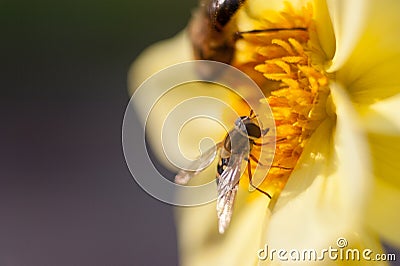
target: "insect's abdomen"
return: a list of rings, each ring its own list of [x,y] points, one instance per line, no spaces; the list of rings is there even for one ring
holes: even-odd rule
[[[221,175],[228,165],[229,163],[229,157],[227,158],[221,158],[218,163],[217,168],[217,177],[216,179],[218,185],[220,175]]]
[[[216,30],[221,31],[231,19],[232,17],[243,4],[246,0],[212,0],[209,4],[208,11],[213,25],[212,25]]]

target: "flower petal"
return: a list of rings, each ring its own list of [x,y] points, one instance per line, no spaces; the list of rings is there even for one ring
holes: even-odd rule
[[[350,1],[342,0],[327,0],[327,3],[336,39],[336,49],[335,54],[332,60],[332,65],[329,67],[328,72],[332,72],[336,71],[342,67],[344,63],[348,60],[364,29],[367,11],[368,1],[362,0],[354,0]]]
[[[395,187],[391,184],[384,181],[380,179],[376,179],[374,186],[374,189],[370,198],[371,199],[368,205],[368,209],[367,214],[365,220],[368,225],[382,236],[386,241],[395,246],[400,247],[400,231],[398,227],[400,222],[400,213],[396,210],[398,210],[398,205],[400,201],[400,191],[399,187]]]
[[[371,133],[368,136],[373,161],[374,173],[379,178],[400,190],[400,180],[399,176],[400,170],[400,135],[386,135]]]
[[[400,117],[398,114],[400,110],[400,94],[394,96],[389,98],[370,105],[359,105],[358,109],[361,116],[364,128],[371,132],[384,134],[389,135],[400,135]]]
[[[178,209],[178,238],[180,258],[180,265],[200,266],[207,265],[213,266],[224,265],[238,266],[247,265],[256,265],[257,261],[257,251],[259,248],[259,240],[262,233],[264,218],[267,207],[267,201],[266,197],[258,197],[249,204],[247,197],[250,193],[246,190],[242,189],[238,193],[237,199],[232,221],[227,231],[222,236],[218,232],[215,203],[199,207]]]
[[[159,42],[149,47],[143,52],[139,56],[132,65],[128,74],[128,87],[130,92],[133,93],[134,91],[142,82],[153,74],[169,66],[192,59],[192,48],[186,31],[182,31],[174,37],[170,39]]]
[[[333,140],[331,139],[332,123],[327,120],[315,131],[307,144],[297,167],[291,176],[275,208],[268,226],[266,242],[272,247],[289,249],[296,248],[321,248],[331,245],[339,237],[348,235],[361,228],[365,200],[369,193],[370,183],[369,164],[366,139],[357,123],[357,116],[350,102],[345,93],[338,84],[331,84],[333,97],[337,110],[337,123]],[[331,142],[334,141],[334,149]]]
[[[337,73],[337,79],[346,84],[348,84],[348,90],[354,102],[364,104],[371,104],[395,95],[400,93],[400,76],[397,71],[400,67],[400,52],[398,55],[394,55],[389,59],[382,58],[380,62],[374,62],[375,66],[367,59],[350,59],[354,62],[352,67],[347,66]],[[365,57],[369,57],[369,54],[364,54]],[[360,66],[363,62],[365,66]],[[369,69],[365,69],[368,65]]]
[[[397,226],[400,222],[400,215],[396,210],[400,201],[400,177],[399,179],[400,166],[398,162],[400,161],[400,126],[398,112],[394,111],[399,107],[400,96],[396,96],[369,106],[362,111],[364,126],[369,132],[368,137],[371,151],[373,167],[373,172],[375,176],[375,185],[370,197],[367,214],[365,220],[368,225],[377,232],[388,242],[400,248],[400,233]]]
[[[383,1],[369,1],[369,6],[368,18],[365,22],[365,30],[348,61],[336,74],[336,78],[344,84],[346,84],[353,101],[361,103],[373,103],[384,98],[389,97],[400,92],[400,76],[397,71],[400,67],[400,36],[398,33],[398,25],[400,25],[400,17],[397,12],[400,8],[400,2],[395,0],[385,0]]]
[[[368,137],[370,143],[375,179],[374,189],[371,194],[368,206],[367,218],[365,220],[367,224],[382,236],[388,242],[400,248],[400,231],[397,226],[400,224],[400,213],[397,211],[400,200],[400,179],[399,177],[400,167],[399,163],[400,159],[400,135],[384,135],[377,133],[370,133]]]
[[[314,17],[317,34],[320,44],[327,58],[330,60],[333,58],[335,51],[335,35],[333,31],[332,21],[330,17],[329,11],[327,5],[326,0],[314,0]]]

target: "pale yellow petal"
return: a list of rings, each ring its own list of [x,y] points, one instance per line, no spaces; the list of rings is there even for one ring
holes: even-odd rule
[[[374,188],[369,198],[367,216],[365,220],[370,227],[380,234],[382,238],[393,245],[400,247],[400,231],[398,226],[400,223],[400,214],[398,211],[400,199],[400,139],[400,135],[387,135],[375,133],[370,133],[368,137],[370,143],[375,179]]]
[[[364,104],[372,104],[400,93],[400,76],[398,72],[400,68],[400,53],[390,58],[383,58],[379,61],[372,62],[368,62],[370,53],[364,54],[364,59],[358,58],[352,59],[354,65],[345,67],[337,73],[337,79],[346,84],[348,84],[348,90],[354,103]],[[363,62],[365,66],[360,66]],[[370,68],[365,69],[366,65]]]
[[[327,60],[331,60],[334,55],[336,46],[335,37],[333,30],[332,22],[327,5],[326,0],[314,0],[314,17],[317,34],[321,47],[325,53]]]
[[[299,162],[298,166],[292,174],[275,208],[268,225],[266,242],[272,247],[281,248],[322,248],[332,244],[338,237],[350,235],[361,228],[365,201],[370,194],[370,186],[371,180],[366,139],[357,122],[357,116],[345,92],[336,84],[331,84],[332,92],[337,111],[337,122],[335,130],[332,121],[327,120],[315,131],[305,148]],[[332,129],[335,133],[332,139]]]
[[[268,202],[266,197],[259,197],[252,201],[245,200],[248,195],[248,191],[244,190],[239,190],[232,221],[227,231],[222,235],[218,233],[215,203],[199,207],[189,208],[179,208],[177,218],[178,228],[178,240],[180,260],[180,265],[185,266],[214,266],[227,265],[232,266],[257,265],[257,251],[259,248],[259,241],[262,231]]]
[[[400,135],[385,135],[374,133],[370,133],[368,137],[370,145],[372,158],[373,159],[374,173],[375,175],[387,183],[400,190]]]
[[[346,85],[353,101],[363,103],[373,103],[384,98],[389,97],[400,92],[400,75],[397,73],[400,68],[400,36],[398,26],[400,23],[400,18],[398,10],[400,10],[400,1],[394,0],[386,0],[382,1],[369,1],[370,5],[368,14],[368,18],[365,22],[365,30],[348,61],[336,74],[336,78]],[[358,10],[353,12],[357,14]]]
[[[369,133],[368,137],[371,149],[373,168],[373,172],[375,176],[375,181],[374,188],[369,198],[367,216],[365,220],[370,227],[380,234],[382,238],[393,245],[400,247],[400,231],[398,226],[400,223],[400,214],[398,211],[400,200],[400,140],[400,135],[390,135],[375,133]]]
[[[400,135],[400,94],[397,95],[375,103],[370,105],[361,105],[357,108],[361,116],[364,128],[370,132],[372,132],[390,135]]]
[[[132,94],[135,90],[142,82],[153,74],[169,66],[193,59],[192,50],[188,36],[186,31],[182,31],[173,38],[159,42],[149,47],[144,51],[140,55],[134,62],[131,67],[128,74],[128,88]]]
[[[336,42],[336,49],[335,54],[332,60],[332,63],[328,70],[330,72],[334,72],[341,68],[348,60],[355,46],[358,42],[364,30],[367,14],[369,1],[363,0],[354,0],[350,1],[344,0],[327,0],[328,9],[332,21]]]
[[[383,239],[395,246],[400,247],[400,232],[399,228],[400,220],[400,212],[398,211],[400,199],[400,189],[378,178],[375,182],[368,206],[368,211],[365,220],[367,224],[381,235]]]

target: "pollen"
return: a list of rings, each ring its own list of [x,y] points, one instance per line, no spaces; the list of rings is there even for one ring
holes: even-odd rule
[[[272,31],[258,32],[254,34],[243,34],[242,38],[238,40],[234,63],[233,65],[244,71],[256,81],[266,96],[266,101],[270,106],[275,120],[276,132],[276,150],[272,165],[263,183],[260,187],[274,197],[280,193],[297,163],[309,138],[326,117],[326,102],[330,93],[328,76],[318,64],[318,58],[321,54],[318,43],[313,36],[316,36],[312,19],[312,8],[306,7],[296,12],[288,4],[281,15],[281,20],[276,23],[265,22],[264,28],[278,30]]]

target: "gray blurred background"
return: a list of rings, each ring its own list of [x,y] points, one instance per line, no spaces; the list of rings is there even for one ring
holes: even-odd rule
[[[152,43],[172,36],[185,26],[196,0],[148,0],[144,1],[122,0],[58,0],[0,0],[0,78],[1,86],[0,109],[1,124],[0,135],[0,266],[44,266],[85,265],[89,266],[116,265],[177,265],[176,240],[172,208],[154,199],[141,190],[131,177],[124,162],[121,143],[121,125],[125,107],[129,100],[126,82],[128,68],[136,56],[146,47]]]

